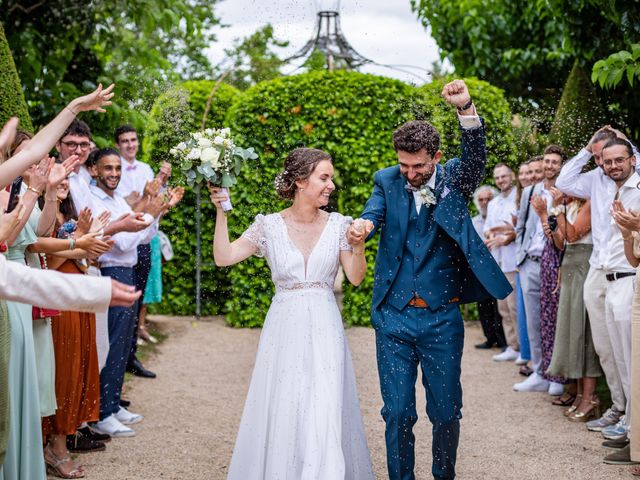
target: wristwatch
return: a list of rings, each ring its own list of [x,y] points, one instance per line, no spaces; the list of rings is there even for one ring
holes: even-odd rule
[[[466,110],[472,107],[473,103],[472,99],[470,99],[466,104],[461,107],[457,107],[458,112],[461,112]]]

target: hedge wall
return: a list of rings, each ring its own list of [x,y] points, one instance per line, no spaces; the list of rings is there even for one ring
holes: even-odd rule
[[[4,31],[2,24],[0,24],[0,128],[11,117],[18,117],[20,121],[19,128],[25,130],[32,132],[33,128],[23,93],[22,88]]]
[[[158,313],[193,315],[196,310],[195,294],[196,208],[196,195],[192,188],[187,187],[184,199],[162,222],[161,229],[172,241],[175,257],[163,266],[163,284],[164,288],[163,303],[153,306],[152,311]],[[166,92],[157,99],[150,113],[150,122],[144,142],[149,161],[156,170],[160,161],[167,157],[167,150],[182,140],[186,133],[199,130],[208,97],[214,85],[212,81],[188,81]],[[212,255],[212,238],[214,226],[215,210],[208,198],[208,194],[203,193],[201,224],[202,236],[202,315],[220,314],[229,288],[227,270],[214,267]],[[214,97],[211,109],[207,118],[206,127],[220,127],[225,125],[225,118],[230,107],[239,96],[239,91],[229,85],[221,84]],[[174,183],[183,179],[175,171]]]

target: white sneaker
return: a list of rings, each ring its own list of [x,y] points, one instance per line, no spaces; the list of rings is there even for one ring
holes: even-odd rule
[[[493,360],[499,362],[508,361],[512,361],[516,360],[519,356],[519,353],[509,346],[501,353],[493,356]]]
[[[549,382],[540,375],[535,372],[534,371],[525,381],[514,384],[513,389],[520,392],[547,392],[549,388]]]
[[[124,425],[114,417],[116,415],[112,415],[98,422],[92,426],[92,429],[98,432],[98,433],[107,434],[113,437],[131,437],[135,436],[135,431],[128,427]]]
[[[130,425],[138,423],[142,421],[144,417],[140,414],[136,414],[129,411],[122,407],[121,406],[118,412],[114,416],[121,424],[126,425]]]
[[[519,354],[517,359],[515,360],[515,364],[519,366],[526,365],[528,362],[529,361],[525,359]]]
[[[551,396],[559,396],[563,394],[564,390],[564,388],[562,384],[554,382],[549,382],[548,394]]]

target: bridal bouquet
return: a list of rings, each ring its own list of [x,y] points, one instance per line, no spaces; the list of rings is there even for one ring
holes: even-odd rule
[[[259,158],[253,148],[245,149],[236,146],[230,135],[230,129],[209,129],[189,134],[189,138],[170,149],[170,153],[176,161],[179,168],[185,176],[188,185],[200,187],[208,183],[225,188],[235,185],[242,166],[248,160],[253,160]],[[224,210],[231,210],[231,205],[229,201],[227,206],[223,205]]]

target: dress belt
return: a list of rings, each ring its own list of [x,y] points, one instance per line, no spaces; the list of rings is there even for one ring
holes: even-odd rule
[[[609,281],[614,281],[622,278],[631,276],[635,276],[637,274],[634,272],[612,272],[614,273],[610,273],[606,274],[606,279]]]
[[[533,255],[527,255],[526,258],[534,262],[539,263],[540,263],[541,259],[541,256]]]
[[[312,289],[333,290],[332,286],[326,282],[295,282],[297,283],[283,284],[276,284],[276,291],[280,292],[285,291],[291,291],[307,289]]]

